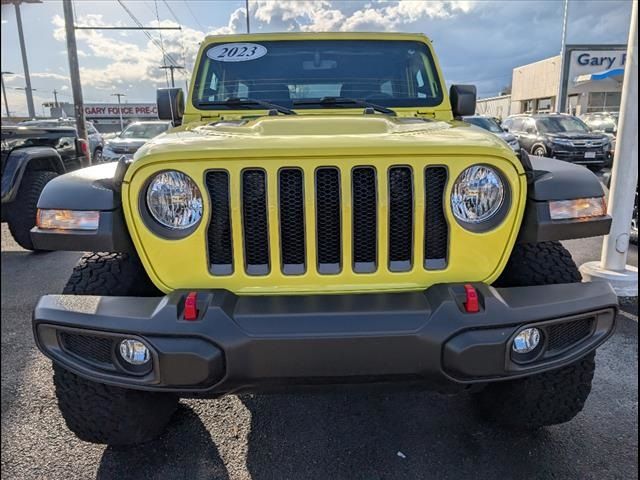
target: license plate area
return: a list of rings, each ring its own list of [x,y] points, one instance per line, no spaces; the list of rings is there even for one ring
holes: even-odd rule
[[[596,152],[585,152],[584,157],[586,159],[592,159],[596,158]]]

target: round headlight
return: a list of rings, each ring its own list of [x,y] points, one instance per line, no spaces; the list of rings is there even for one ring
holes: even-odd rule
[[[454,216],[461,222],[475,224],[487,221],[497,213],[504,202],[505,194],[505,186],[499,174],[489,166],[477,165],[465,169],[459,176],[454,184],[451,196],[451,203]]]
[[[146,194],[146,200],[147,206],[153,218],[163,226],[171,229],[182,230],[195,226],[202,216],[203,205],[202,196],[199,189],[193,180],[185,174],[177,171],[165,171],[156,175],[149,183]]]

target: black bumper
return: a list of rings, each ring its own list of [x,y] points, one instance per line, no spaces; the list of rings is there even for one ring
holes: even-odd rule
[[[600,149],[596,150],[574,149],[567,149],[563,148],[554,148],[551,152],[551,157],[576,164],[587,166],[604,166],[609,162],[610,154],[608,151],[604,151]],[[586,158],[585,154],[588,152],[592,153],[594,156],[591,158]]]
[[[567,365],[601,345],[613,331],[618,299],[606,283],[589,283],[500,289],[477,284],[481,307],[479,313],[465,313],[463,285],[437,285],[422,292],[307,296],[239,296],[220,290],[198,292],[198,320],[183,320],[185,292],[174,292],[163,298],[43,296],[34,311],[33,327],[37,345],[45,354],[68,369],[94,381],[131,388],[215,395],[244,390],[260,390],[281,384],[350,383],[395,379],[416,380],[434,386],[480,383],[518,377]],[[134,371],[124,369],[116,351],[119,340],[126,337],[142,339],[152,350],[152,364],[146,369]],[[544,347],[536,358],[525,360],[513,358],[511,343],[518,331],[529,324],[542,329]]]

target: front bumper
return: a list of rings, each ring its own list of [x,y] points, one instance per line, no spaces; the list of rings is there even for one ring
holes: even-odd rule
[[[610,154],[608,150],[598,149],[589,149],[574,147],[551,145],[551,157],[556,159],[587,166],[601,166],[606,164],[610,158]]]
[[[481,307],[478,313],[464,312],[465,291],[463,285],[437,285],[422,292],[301,296],[238,296],[223,290],[198,291],[198,318],[194,321],[183,320],[185,292],[177,291],[161,298],[50,295],[41,298],[34,312],[33,326],[37,346],[53,361],[90,380],[135,389],[182,392],[183,396],[260,390],[281,384],[358,383],[363,381],[416,380],[436,388],[487,382],[528,375],[567,365],[601,345],[613,331],[618,299],[607,283],[588,283],[497,289],[481,284],[476,285]],[[522,363],[512,358],[511,340],[522,327],[532,325],[542,329],[544,350],[537,358]],[[142,339],[152,350],[152,362],[146,370],[131,372],[118,360],[117,343],[124,337]]]

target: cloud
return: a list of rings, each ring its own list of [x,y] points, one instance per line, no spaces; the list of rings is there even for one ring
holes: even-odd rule
[[[503,87],[510,84],[512,68],[558,54],[561,30],[562,2],[546,2],[543,9],[537,1],[510,2],[482,0],[432,0],[428,1],[398,0],[341,1],[319,0],[281,1],[253,0],[249,3],[252,32],[303,31],[401,31],[424,32],[432,39],[447,81],[451,83],[475,83],[481,96],[495,95]],[[163,62],[163,55],[159,48],[141,32],[125,32],[78,30],[77,34],[83,87],[86,101],[108,101],[115,90],[123,90],[129,101],[154,101],[155,88],[166,85],[166,73],[158,68]],[[587,2],[570,2],[569,43],[625,43],[629,20],[630,4],[627,0],[594,0]],[[186,63],[187,73],[175,72],[180,85],[190,76],[199,45],[206,35],[244,33],[246,29],[244,2],[237,2],[242,6],[234,10],[222,25],[215,25],[207,32],[185,26],[179,31],[162,31],[165,52],[179,64]],[[98,14],[89,14],[78,17],[78,24],[91,26],[124,25],[124,21]],[[60,46],[65,47],[64,21],[59,15],[52,18],[55,38]],[[59,88],[67,70],[66,61],[57,69],[58,77],[39,77],[40,82],[51,82],[51,88]],[[176,26],[175,21],[147,22],[159,26]],[[25,82],[16,76],[12,79],[17,87]],[[160,32],[148,32],[159,43]]]
[[[186,58],[187,75],[193,67],[191,59],[195,58],[200,41],[204,38],[204,32],[184,27],[180,30],[162,32],[162,43],[158,34],[154,32],[150,34],[155,41],[149,39],[142,44],[133,43],[129,38],[124,38],[116,33],[107,33],[97,30],[77,30],[77,42],[82,46],[79,56],[92,59],[92,64],[99,66],[81,66],[80,71],[83,88],[92,88],[103,93],[99,96],[105,96],[106,92],[112,92],[123,85],[134,85],[132,95],[137,97],[145,84],[149,90],[166,85],[165,72],[159,68],[163,63],[163,55],[167,64],[183,64]],[[80,17],[78,23],[89,26],[114,25],[111,21],[106,22],[102,15],[91,14]],[[60,42],[66,41],[63,18],[57,15],[52,20],[54,27],[54,38]],[[152,26],[176,27],[178,23],[168,20],[159,22],[155,21],[148,22]]]

